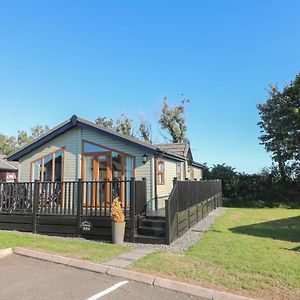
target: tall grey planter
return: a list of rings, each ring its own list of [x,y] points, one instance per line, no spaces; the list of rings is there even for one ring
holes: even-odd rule
[[[112,242],[115,244],[123,244],[124,240],[125,228],[125,222],[119,223],[112,222]]]

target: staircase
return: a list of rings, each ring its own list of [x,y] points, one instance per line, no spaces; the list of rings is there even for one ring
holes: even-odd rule
[[[153,244],[165,244],[165,227],[166,223],[164,217],[159,217],[141,216],[138,220],[138,224],[137,235],[135,235],[135,242]]]

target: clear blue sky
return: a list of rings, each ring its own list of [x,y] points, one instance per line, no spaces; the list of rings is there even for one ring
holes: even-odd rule
[[[276,82],[281,85],[291,80],[299,70],[300,56],[299,19],[300,1],[149,1],[52,1],[0,1],[0,132],[8,135],[17,133],[19,129],[27,130],[36,123],[48,124],[51,128],[74,114],[94,121],[98,115],[114,117],[124,112],[136,120],[142,117],[155,123],[158,119],[162,97],[167,96],[171,103],[179,103],[182,93],[192,101],[187,112],[188,135],[191,141],[195,160],[211,164],[226,162],[241,171],[256,172],[271,163],[269,156],[259,144],[258,114],[256,104],[267,99],[267,85]],[[159,138],[159,129],[154,125],[154,137]]]

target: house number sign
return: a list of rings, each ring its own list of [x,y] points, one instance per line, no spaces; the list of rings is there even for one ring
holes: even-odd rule
[[[90,231],[92,227],[92,226],[91,222],[87,221],[82,221],[81,223],[81,227],[83,231]]]

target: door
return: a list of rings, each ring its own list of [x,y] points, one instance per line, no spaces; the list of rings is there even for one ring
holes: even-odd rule
[[[84,183],[83,196],[83,205],[102,206],[110,204],[110,181],[112,180],[111,163],[111,157],[110,152],[103,152],[99,153],[94,153],[84,154],[82,158],[83,178]]]

